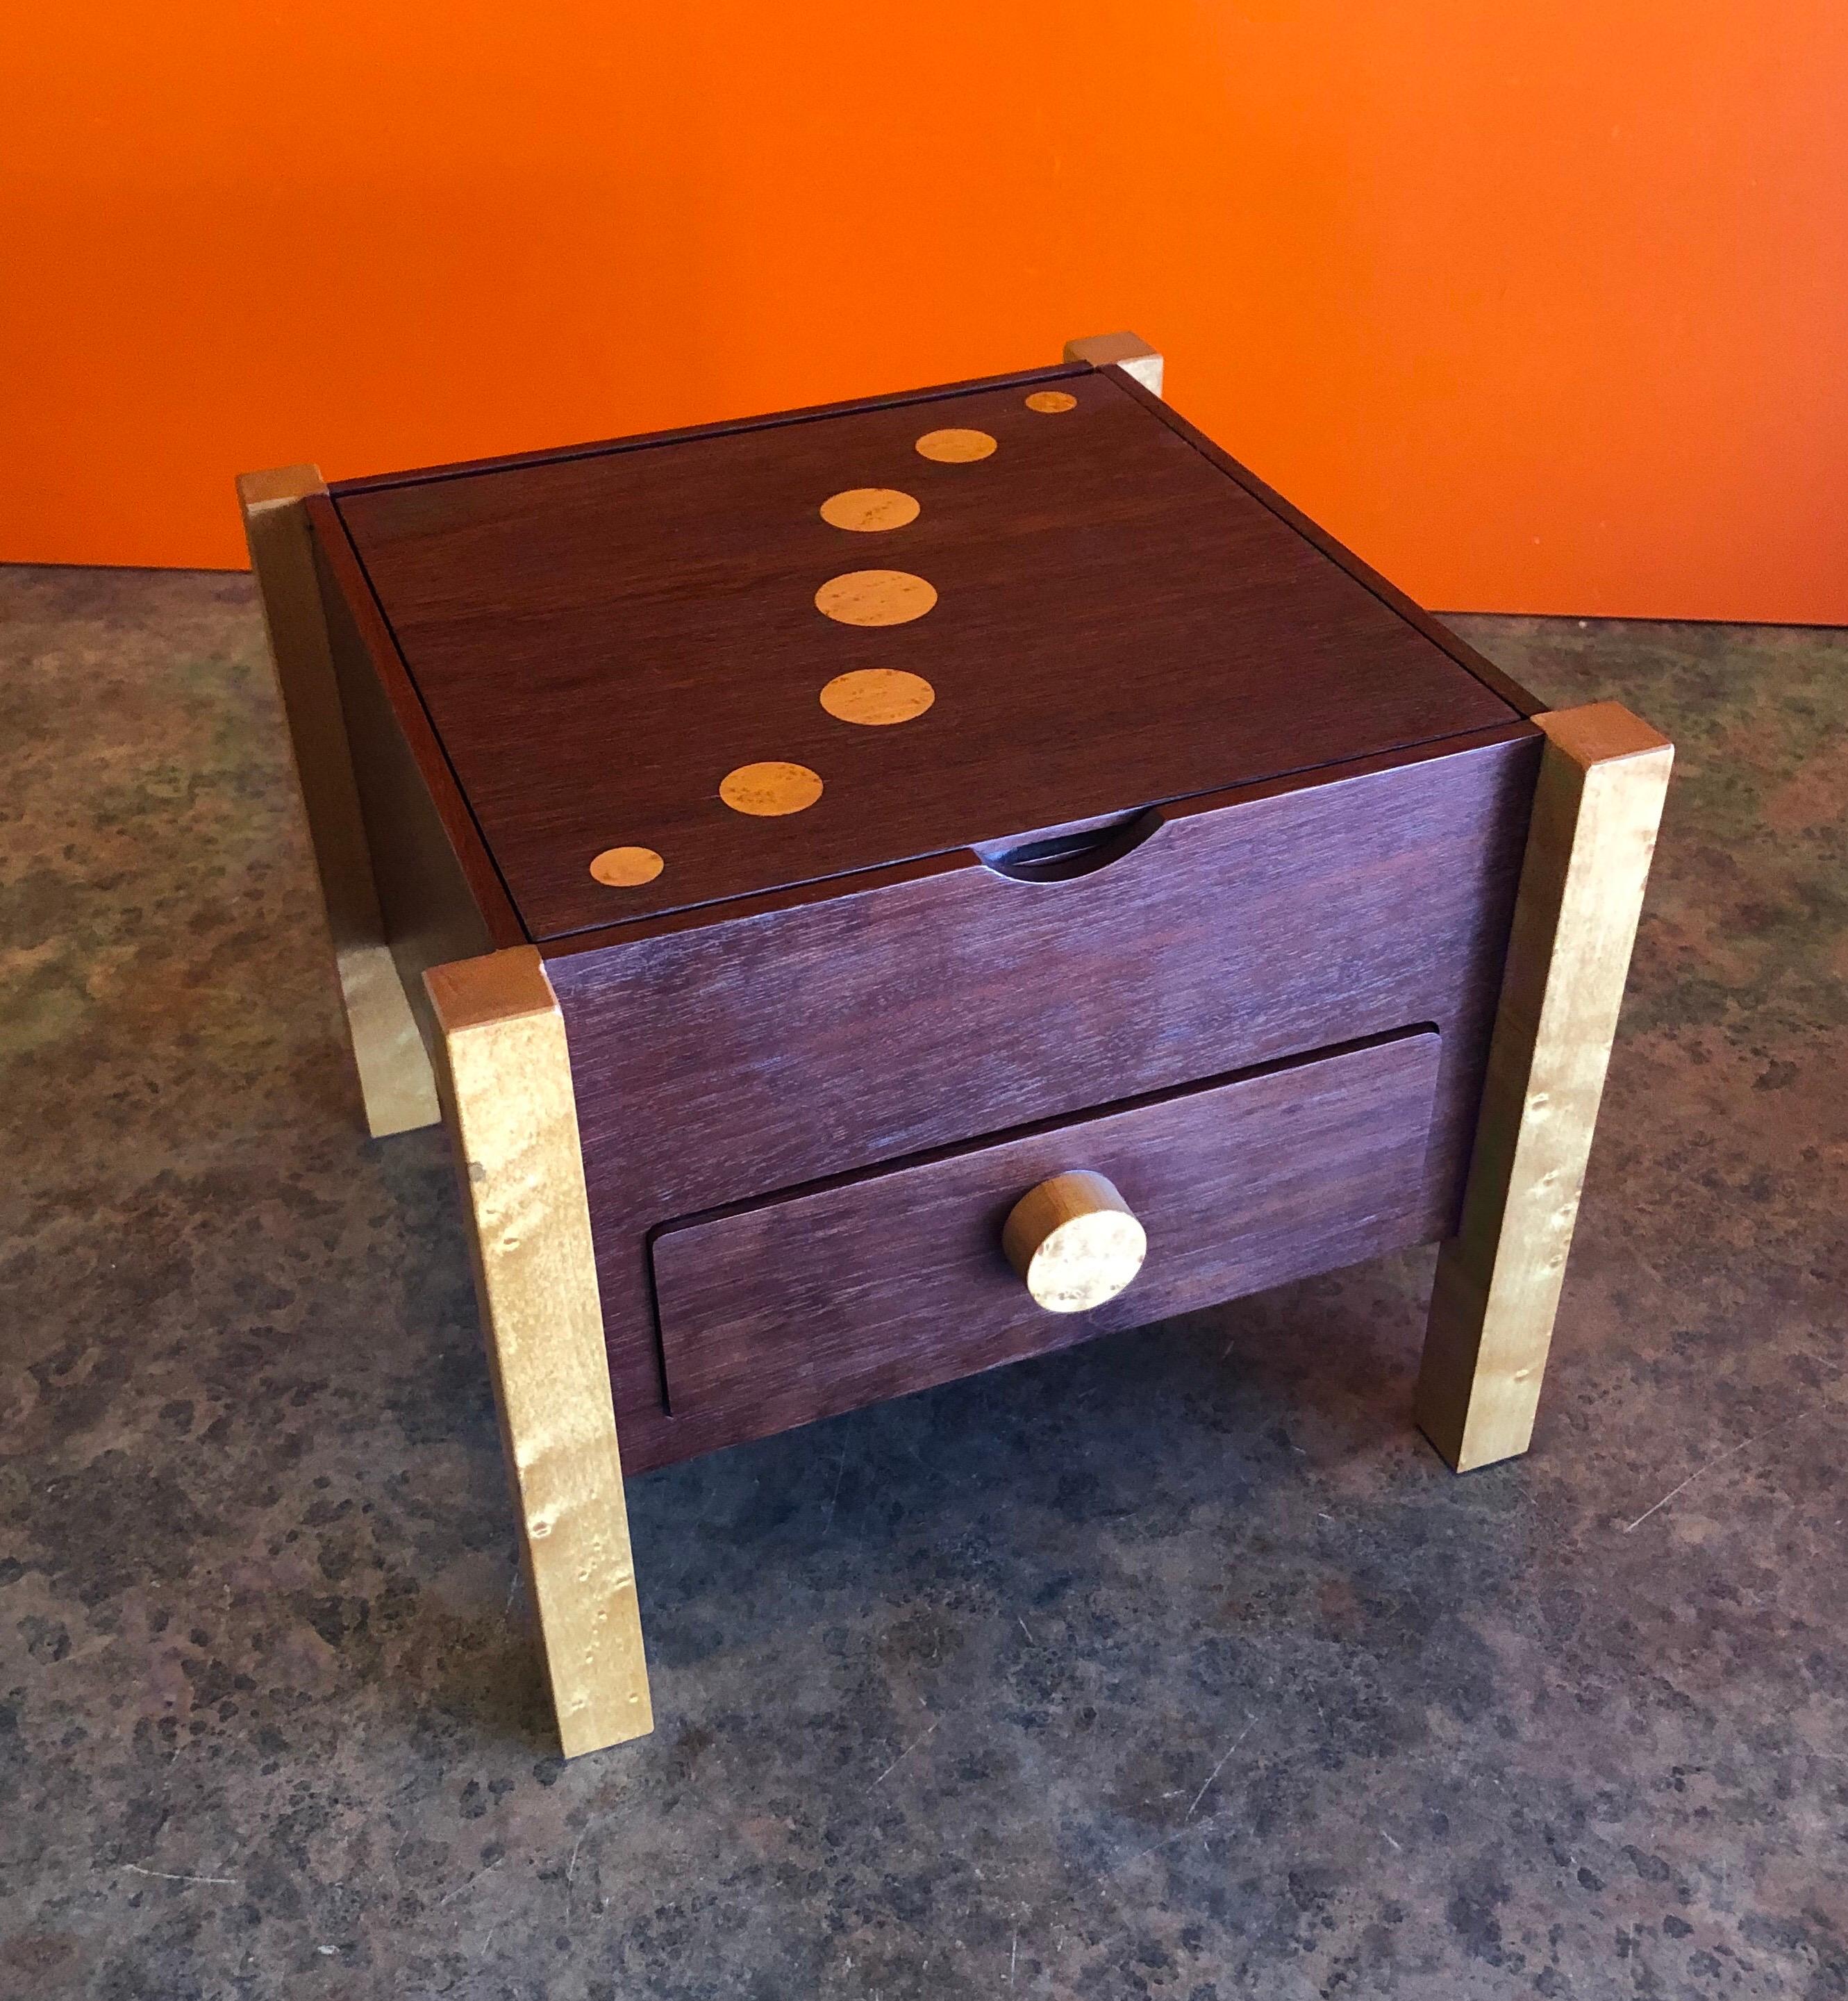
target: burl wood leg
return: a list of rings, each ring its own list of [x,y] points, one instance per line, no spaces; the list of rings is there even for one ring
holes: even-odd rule
[[[455,1144],[484,1328],[548,1678],[565,1755],[572,1757],[648,1734],[653,1722],[578,1129],[562,1017],[538,951],[525,946],[430,969],[423,977],[437,1023],[437,1082]]]
[[[377,1138],[434,1123],[440,1115],[430,1063],[385,939],[303,501],[325,489],[316,467],[296,466],[242,475],[237,482],[248,541],[313,851],[368,1128]]]
[[[1112,365],[1120,366],[1157,397],[1164,395],[1164,357],[1133,332],[1124,332],[1069,340],[1065,344],[1063,357],[1067,362],[1083,361],[1098,367]]]
[[[1600,703],[1535,717],[1546,737],[1460,1230],[1441,1248],[1416,1401],[1420,1426],[1456,1471],[1470,1470],[1525,1452],[1530,1437],[1584,1175],[1672,757],[1668,741],[1618,704]]]

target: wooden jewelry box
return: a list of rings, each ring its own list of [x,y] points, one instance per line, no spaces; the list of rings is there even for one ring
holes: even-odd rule
[[[751,421],[325,486],[311,467],[248,475],[239,485],[372,1132],[450,1123],[474,1232],[479,1293],[552,1690],[568,1754],[625,1741],[650,1727],[621,1476],[1398,1248],[1443,1239],[1418,1397],[1419,1422],[1459,1470],[1525,1449],[1672,751],[1614,704],[1542,715],[1533,700],[1183,422],[1162,400],[1161,357],[1122,335],[1073,343],[1056,368]]]

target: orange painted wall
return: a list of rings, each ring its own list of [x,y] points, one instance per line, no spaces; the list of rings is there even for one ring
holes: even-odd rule
[[[0,486],[0,558],[223,566],[242,562],[229,483],[237,469],[311,458],[334,476],[712,418],[1039,364],[1069,334],[1133,326],[1167,350],[1178,406],[1418,596],[1447,607],[1848,621],[1848,11],[1836,0],[1143,0],[1136,6],[1019,0],[696,0],[642,7],[610,0],[322,0],[294,7],[243,0],[12,8],[0,33],[0,344],[8,441]]]

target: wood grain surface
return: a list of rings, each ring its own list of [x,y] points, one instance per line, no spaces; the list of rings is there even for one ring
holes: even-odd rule
[[[930,403],[997,387],[1059,382],[1072,374],[1084,372],[1085,364],[1061,364],[1034,371],[972,378],[923,389],[912,388],[840,402],[712,421],[705,424],[610,438],[357,477],[334,483],[329,489],[340,496],[385,491],[396,488],[590,458],[668,444],[726,437],[747,432],[776,430],[851,410],[865,410]]]
[[[1121,1328],[1134,1325],[1416,1241],[1423,1220],[1423,1171],[1439,1053],[1436,1035],[1411,1034],[981,1145],[664,1230],[653,1241],[653,1264],[669,1389],[676,1416],[722,1418],[735,1436],[758,1436]],[[1011,1206],[1033,1184],[1072,1168],[1105,1174],[1147,1228],[1148,1257],[1128,1290],[1088,1312],[1050,1314],[1034,1303],[1004,1254],[1001,1234]]]
[[[1003,1220],[1001,1248],[1036,1304],[1049,1311],[1088,1311],[1115,1297],[1135,1280],[1146,1256],[1148,1239],[1143,1223],[1109,1178],[1088,1168],[1063,1169],[1035,1184],[1015,1202]]]
[[[306,502],[352,768],[365,828],[386,948],[426,1045],[432,1032],[422,975],[430,967],[525,944],[527,940],[380,614],[370,599],[355,555],[332,507],[322,495]]]
[[[1021,376],[999,387],[395,485],[336,488],[336,502],[468,804],[531,936],[545,940],[1141,807],[1495,726],[1511,719],[1509,704],[1417,625],[1170,426],[1157,402],[1113,369],[1058,375],[1078,407],[1053,421],[1025,408]],[[844,489],[888,485],[917,498],[917,520],[878,538],[879,563],[923,577],[938,594],[930,614],[897,628],[856,630],[820,615],[815,593],[855,560],[819,507]],[[918,673],[937,691],[933,708],[901,732],[859,730],[827,714],[817,694],[839,673],[874,667]],[[740,820],[717,797],[726,771],[765,760],[806,765],[827,787],[816,809],[774,822]],[[594,855],[624,844],[654,848],[666,865],[651,883],[611,889],[588,873]],[[980,463],[932,464],[914,448],[924,430],[962,426],[991,433],[998,449]]]
[[[630,1464],[649,1467],[730,1442],[727,1413],[667,1416],[649,1291],[647,1232],[670,1220],[928,1150],[1353,1040],[1428,1023],[1443,1038],[1429,1150],[1415,1192],[1420,1234],[1433,1240],[1454,1229],[1541,737],[1516,722],[1464,749],[1399,753],[1297,781],[1248,787],[1165,808],[1154,830],[1099,871],[1058,882],[1012,881],[966,853],[758,900],[722,925],[669,915],[596,947],[547,955],[569,1032],[617,1401]]]
[[[454,1143],[508,1470],[520,1518],[522,1550],[564,1753],[572,1757],[647,1734],[653,1721],[614,1413],[562,1020],[537,952],[527,946],[434,969],[427,976],[439,1083]]]
[[[1519,715],[1531,717],[1543,707],[1539,699],[1338,541],[1330,531],[1303,513],[1188,422],[1129,369],[1116,371],[1123,390],[1250,495],[1482,684],[1499,694]]]
[[[241,475],[237,483],[248,545],[318,875],[367,1128],[376,1138],[433,1124],[440,1115],[430,1060],[388,942],[333,656],[328,607],[318,569],[307,501],[327,492],[317,468],[304,465]]]
[[[1466,1471],[1526,1451],[1530,1441],[1581,1192],[1674,752],[1665,738],[1619,705],[1608,701],[1539,716],[1546,740],[1460,1231],[1440,1251],[1418,1394],[1419,1422],[1455,1469]]]
[[[1084,337],[1066,342],[1063,357],[1067,361],[1087,363],[1095,367],[1116,367],[1133,377],[1154,395],[1163,396],[1165,387],[1165,357],[1133,332],[1126,332]]]

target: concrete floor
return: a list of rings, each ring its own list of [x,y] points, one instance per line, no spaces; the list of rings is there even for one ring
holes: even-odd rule
[[[1822,632],[1471,618],[1458,625],[1554,702],[1620,696],[1684,746],[1532,1456],[1458,1481],[1413,1432],[1408,1408],[1429,1255],[1378,1263],[635,1481],[629,1491],[660,1720],[650,1741],[565,1767],[548,1747],[451,1172],[440,1134],[361,1139],[248,579],[228,576],[18,569],[0,574],[5,1188],[0,1189],[0,1993],[11,1996],[916,1997],[1837,1996],[1848,1994],[1848,1591],[1843,1561],[1848,1140],[1848,637]]]

